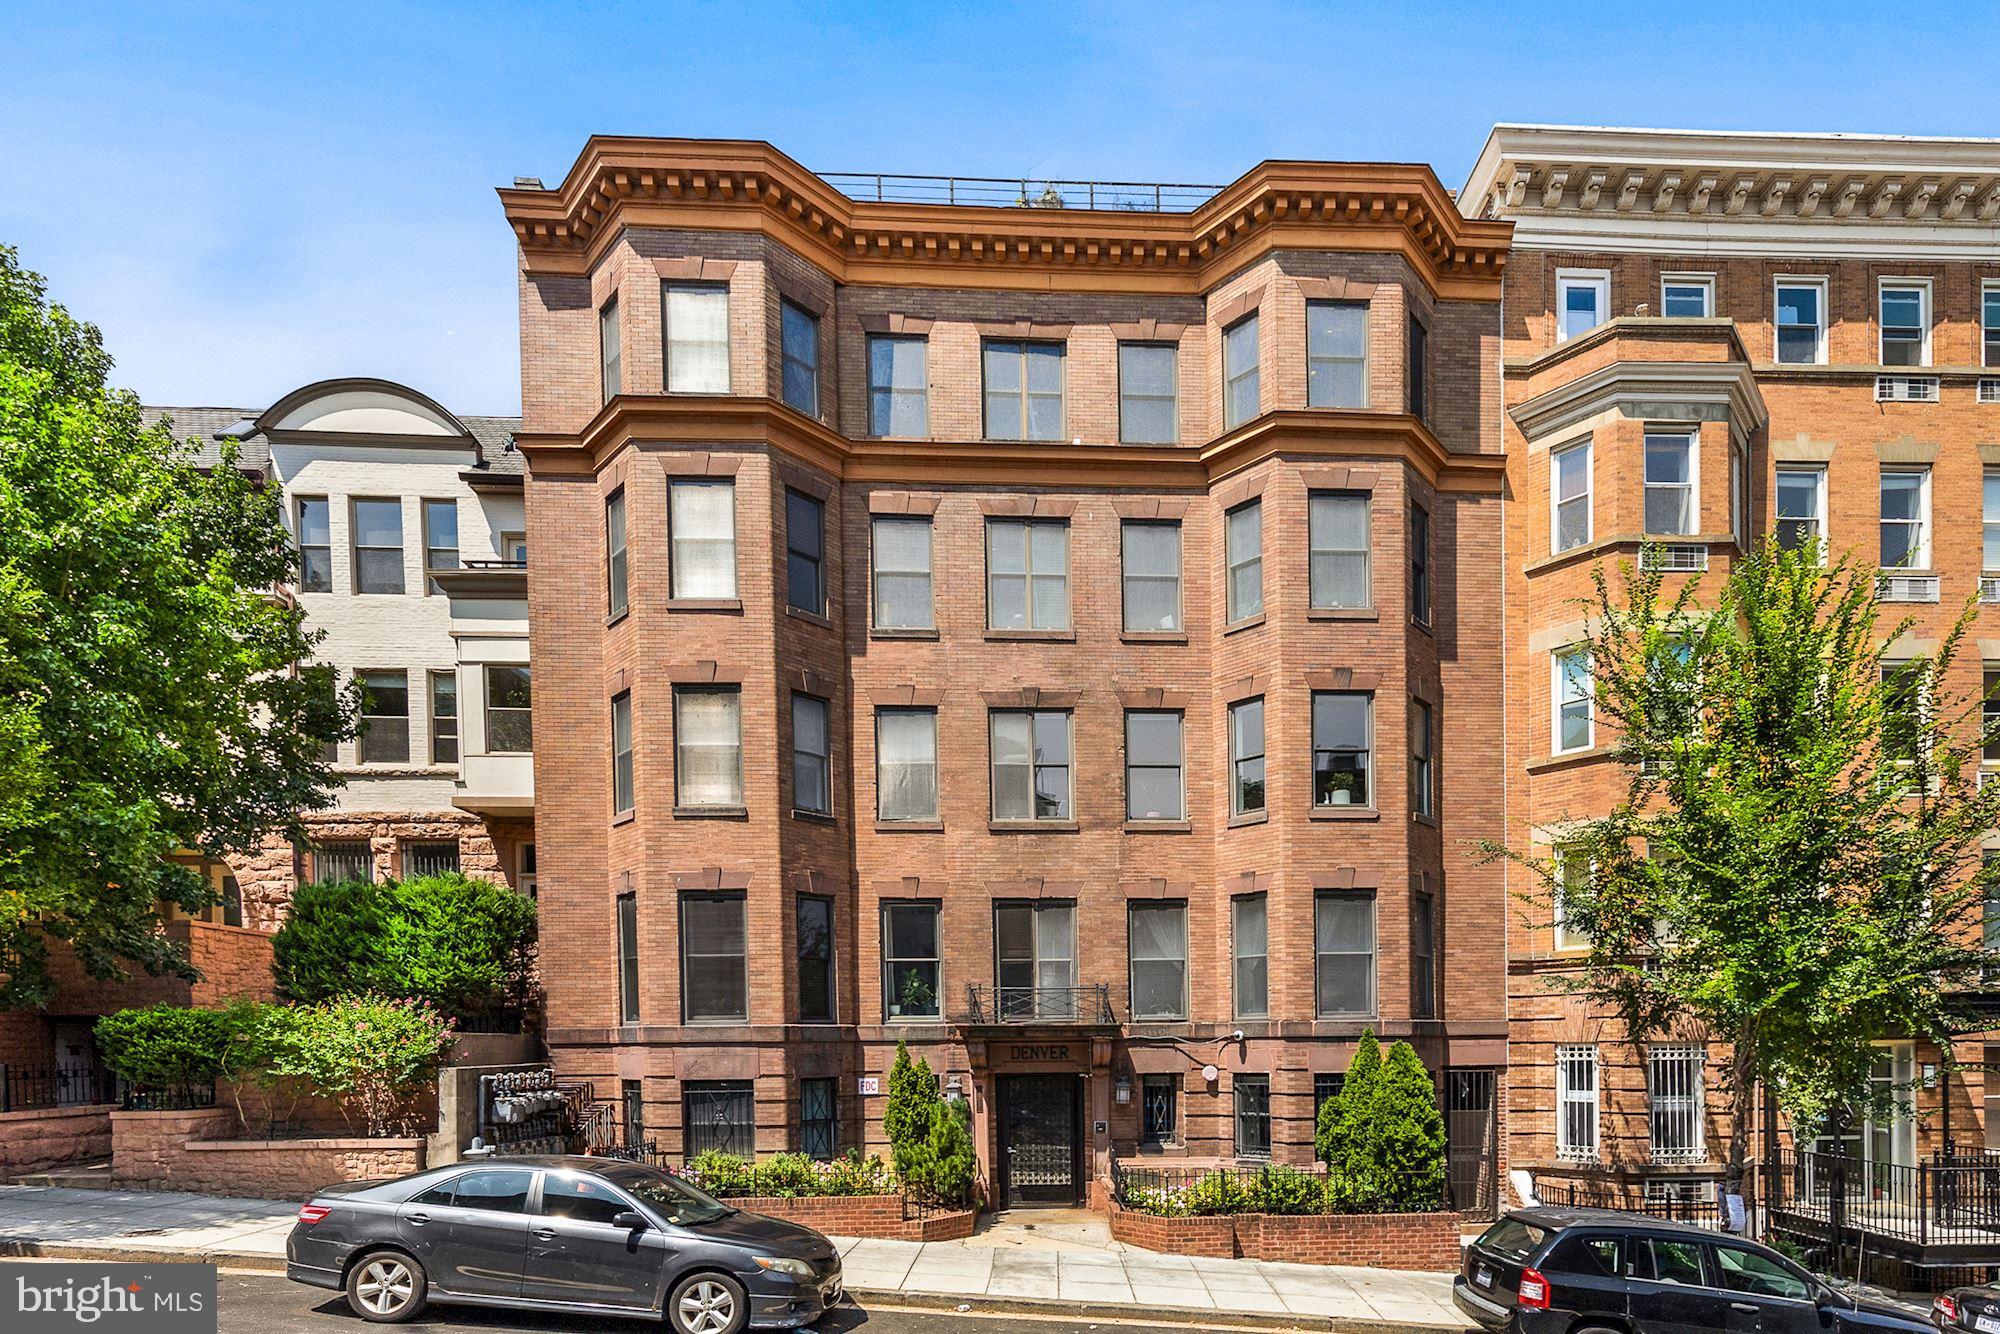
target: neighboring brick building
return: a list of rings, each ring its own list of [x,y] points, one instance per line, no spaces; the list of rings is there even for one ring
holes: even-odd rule
[[[1507,528],[1509,826],[1516,848],[1543,853],[1559,848],[1565,823],[1603,812],[1626,784],[1591,723],[1586,673],[1564,671],[1594,568],[1636,555],[1642,536],[1667,544],[1666,559],[1720,580],[1745,544],[1775,530],[1813,533],[1864,561],[1905,567],[1880,587],[1889,625],[1910,614],[1916,627],[1897,652],[1929,653],[1968,597],[2000,601],[2000,529],[2000,153],[1994,142],[1498,126],[1460,196],[1469,214],[1515,225],[1505,284]],[[1549,910],[1510,912],[1510,1163],[1545,1178],[1609,1168],[1652,1191],[1703,1191],[1719,1173],[1715,1079],[1719,1056],[1697,1032],[1633,1046],[1614,1023],[1548,986],[1576,942],[1555,939]],[[1987,1076],[1972,1068],[1953,1075],[1947,1114],[1935,1083],[1921,1091],[1922,1115],[1857,1128],[1841,1148],[1879,1164],[1909,1164],[1947,1144],[1974,1148],[2000,1127],[1982,1114]],[[1946,689],[1972,694],[2000,668],[2000,614],[1982,606],[1974,642]],[[1878,1077],[1904,1084],[1937,1067],[1937,1053],[1908,1043],[1885,1043]],[[1956,1053],[1963,1062],[1983,1059],[1976,1040]],[[1532,887],[1517,869],[1509,889]]]
[[[543,954],[551,1050],[665,1151],[881,1148],[881,1087],[902,1038],[971,1101],[981,1163],[997,1202],[1077,1199],[1117,1152],[1309,1160],[1314,1109],[1365,1028],[1411,1041],[1452,1092],[1464,1190],[1490,1189],[1505,1038],[1502,875],[1461,850],[1502,833],[1499,302],[1507,226],[1464,220],[1426,167],[1269,163],[1219,191],[1051,188],[1026,208],[982,182],[866,178],[866,202],[760,143],[595,138],[557,189],[529,182],[500,194],[521,246],[523,392],[538,769]]]

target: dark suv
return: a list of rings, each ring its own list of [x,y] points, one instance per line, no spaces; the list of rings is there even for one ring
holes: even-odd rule
[[[1896,1304],[1842,1294],[1771,1249],[1748,1240],[1634,1214],[1601,1210],[1536,1208],[1511,1211],[1466,1249],[1462,1274],[1454,1280],[1454,1303],[1483,1328],[1515,1334],[1584,1334],[1601,1330],[1644,1334],[1694,1334],[1698,1331],[1742,1331],[1768,1334],[1824,1334],[1828,1331],[1929,1331],[1933,1328],[1920,1312]]]

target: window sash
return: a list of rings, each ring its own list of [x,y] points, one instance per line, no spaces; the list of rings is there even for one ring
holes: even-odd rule
[[[422,507],[424,530],[426,571],[454,570],[460,567],[458,506],[455,500],[425,499]],[[434,595],[442,595],[445,589],[435,580],[427,579],[427,591]]]
[[[1170,521],[1124,520],[1121,525],[1121,554],[1123,625],[1127,632],[1177,632],[1182,629],[1181,524]]]
[[[882,905],[883,959],[883,997],[885,1022],[941,1018],[942,977],[939,938],[939,906],[933,903],[886,903]]]
[[[885,821],[936,821],[938,815],[937,731],[934,708],[879,708],[876,712],[876,734],[878,819]]]
[[[2000,284],[1988,282],[1982,290],[1982,365],[1989,368],[2000,367]]]
[[[676,481],[670,484],[670,596],[677,599],[734,599],[737,595],[735,496],[734,483],[726,480]]]
[[[1130,1012],[1133,1021],[1186,1019],[1188,1010],[1187,988],[1188,972],[1187,908],[1185,903],[1135,903],[1128,905],[1128,951]]]
[[[728,394],[731,390],[728,289],[724,286],[663,283],[667,392],[674,393]]]
[[[1162,1146],[1177,1145],[1180,1141],[1178,1107],[1179,1082],[1175,1075],[1141,1075],[1141,1099],[1142,1123],[1140,1143]]]
[[[1268,898],[1262,894],[1232,898],[1232,969],[1233,1011],[1237,1018],[1263,1018],[1268,1016]]]
[[[1644,438],[1644,526],[1647,534],[1686,536],[1698,532],[1698,463],[1695,435],[1647,433]]]
[[[1668,276],[1662,278],[1661,299],[1661,312],[1663,316],[1673,318],[1707,318],[1713,315],[1713,281],[1707,278],[1677,277]]]
[[[989,724],[991,768],[992,819],[1069,821],[1072,812],[1071,713],[1058,710],[991,710]]]
[[[809,416],[817,418],[819,414],[819,317],[792,301],[781,299],[781,391],[786,404]]]
[[[618,316],[618,297],[614,294],[604,303],[599,312],[601,402],[607,402],[622,390],[622,362],[621,337]]]
[[[1224,330],[1222,337],[1224,372],[1224,426],[1231,429],[1258,415],[1260,408],[1259,316],[1253,312]]]
[[[1555,726],[1554,749],[1558,753],[1587,748],[1593,744],[1594,726],[1589,658],[1586,650],[1571,650],[1553,654],[1553,669],[1555,708]]]
[[[1130,710],[1125,714],[1127,820],[1136,822],[1153,821],[1175,822],[1185,819],[1183,715],[1180,711]]]
[[[1930,290],[1927,284],[1886,284],[1878,290],[1879,354],[1883,365],[1901,367],[1915,367],[1927,364],[1926,346],[1928,342]]]
[[[446,669],[428,672],[431,751],[431,764],[436,765],[450,765],[459,763],[459,737],[457,709],[457,675],[455,670]]]
[[[1784,364],[1816,364],[1824,360],[1825,303],[1825,286],[1821,283],[1781,283],[1774,287],[1775,361]]]
[[[799,994],[799,1017],[801,1022],[830,1023],[835,1021],[836,990],[835,986],[834,907],[830,898],[800,894],[795,901],[795,939]]]
[[[792,697],[793,795],[794,809],[815,814],[831,814],[829,709],[827,700],[795,692]]]
[[[748,983],[746,901],[742,893],[684,893],[680,896],[683,1016],[684,1023],[746,1021],[748,1017]]]
[[[985,340],[981,346],[984,387],[984,436],[991,440],[1061,440],[1065,431],[1064,389],[1066,345],[1060,342],[1028,340]]]
[[[994,946],[996,1017],[1002,1019],[1031,1018],[1078,1019],[1075,1001],[1076,972],[1075,905],[1069,902],[995,903]]]
[[[1424,818],[1434,815],[1435,786],[1433,768],[1434,734],[1433,711],[1429,702],[1413,698],[1410,711],[1410,748],[1413,813]]]
[[[1225,518],[1226,565],[1226,621],[1233,623],[1262,614],[1263,608],[1261,501],[1253,500],[1229,510]]]
[[[1563,1045],[1557,1047],[1555,1055],[1557,1082],[1557,1155],[1560,1160],[1591,1161],[1598,1157],[1599,1111],[1598,1092],[1598,1055],[1595,1047]]]
[[[297,499],[296,521],[297,543],[300,560],[300,592],[331,592],[333,584],[331,559],[330,504],[326,497],[301,497]]]
[[[1316,1009],[1317,1017],[1368,1016],[1376,1012],[1376,897],[1371,892],[1321,891],[1315,895],[1314,937]]]
[[[620,1023],[629,1024],[639,1022],[638,936],[636,894],[626,893],[618,896],[616,903],[616,925],[619,977]]]
[[[1172,343],[1121,342],[1118,346],[1119,372],[1120,440],[1127,443],[1175,443],[1178,438],[1178,348]]]
[[[1435,904],[1431,894],[1419,893],[1411,899],[1411,949],[1412,1018],[1423,1019],[1436,1018],[1435,923]]]
[[[788,489],[786,493],[787,601],[790,608],[822,616],[826,608],[825,572],[825,515],[823,503],[816,498]]]
[[[1431,618],[1431,600],[1429,548],[1429,513],[1423,506],[1412,504],[1410,511],[1410,560],[1411,612],[1413,620],[1422,625],[1429,625]]]
[[[1880,482],[1880,565],[1884,568],[1929,568],[1930,556],[1929,528],[1930,510],[1929,470],[1883,471]]]
[[[1654,1162],[1702,1161],[1705,1157],[1703,1067],[1706,1055],[1702,1047],[1689,1045],[1651,1046],[1647,1053],[1650,1144]]]
[[[527,665],[487,664],[484,669],[486,696],[485,700],[486,752],[496,754],[523,754],[532,752],[532,685],[531,668]]]
[[[873,586],[873,623],[877,629],[935,629],[933,574],[933,521],[927,517],[894,516],[873,518],[871,525],[871,543]]]
[[[407,672],[400,670],[361,670],[354,677],[361,687],[360,722],[358,757],[361,764],[408,763],[410,756],[410,707]]]
[[[1563,552],[1591,541],[1593,523],[1592,444],[1587,440],[1551,453],[1552,549],[1556,552]]]
[[[740,807],[743,803],[740,691],[677,689],[675,693],[676,805],[686,808],[717,807]]]
[[[1308,406],[1362,409],[1368,406],[1367,357],[1367,323],[1369,308],[1367,302],[1341,301],[1308,301],[1307,306],[1307,344]]]
[[[1233,1093],[1235,1120],[1235,1147],[1237,1156],[1259,1158],[1271,1156],[1270,1093],[1268,1077],[1236,1075],[1233,1080]]]
[[[799,1152],[816,1161],[830,1161],[838,1154],[838,1080],[831,1078],[811,1078],[800,1080]]]
[[[1775,482],[1776,539],[1780,547],[1789,550],[1801,549],[1808,541],[1822,542],[1825,504],[1826,472],[1824,468],[1781,468],[1776,469]]]
[[[1241,816],[1266,809],[1264,699],[1259,697],[1230,705],[1228,718],[1231,770],[1231,814]]]
[[[691,1160],[704,1152],[723,1152],[745,1159],[754,1155],[754,1084],[749,1081],[689,1081],[683,1085],[684,1157]]]
[[[1308,498],[1309,600],[1313,609],[1364,609],[1372,606],[1372,535],[1371,494],[1367,492],[1313,492]]]
[[[403,553],[403,506],[400,499],[356,498],[351,503],[351,517],[354,559],[354,586],[357,594],[401,594],[405,592]]]
[[[625,491],[620,487],[607,498],[605,506],[605,523],[607,550],[607,582],[609,614],[614,617],[625,614],[628,609],[628,564]]]
[[[1407,381],[1409,412],[1420,421],[1427,420],[1427,326],[1413,313],[1407,320]]]
[[[920,335],[870,335],[867,341],[870,401],[870,435],[880,437],[921,438],[928,436],[927,367],[927,339]]]
[[[1312,693],[1313,801],[1315,808],[1368,807],[1373,804],[1372,770],[1373,696],[1365,692],[1319,692]]]
[[[614,814],[634,809],[635,799],[634,785],[635,781],[632,724],[632,701],[630,692],[622,692],[611,700],[612,772],[612,797]]]
[[[1067,631],[1071,625],[1068,580],[1069,534],[1067,521],[1034,521],[989,519],[986,526],[988,627],[997,630]]]
[[[1608,316],[1609,275],[1600,273],[1558,274],[1557,285],[1557,341],[1562,342],[1581,335],[1605,322]]]

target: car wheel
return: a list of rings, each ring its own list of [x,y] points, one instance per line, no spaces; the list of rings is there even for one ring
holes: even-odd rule
[[[749,1322],[749,1302],[743,1285],[723,1274],[710,1272],[690,1275],[676,1284],[667,1302],[667,1313],[670,1325],[677,1334],[739,1334]]]
[[[378,1251],[366,1255],[350,1269],[345,1287],[349,1307],[365,1320],[377,1323],[394,1323],[411,1319],[423,1309],[427,1300],[427,1278],[421,1265],[409,1256],[396,1251]]]

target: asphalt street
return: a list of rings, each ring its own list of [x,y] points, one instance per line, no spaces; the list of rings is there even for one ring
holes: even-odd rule
[[[223,1272],[219,1277],[218,1302],[221,1334],[360,1334],[371,1327],[351,1313],[341,1295],[293,1283],[275,1275]],[[1228,1327],[1212,1320],[1199,1325],[1164,1325],[1086,1318],[1043,1319],[1011,1314],[984,1315],[882,1308],[863,1310],[848,1302],[813,1328],[825,1334],[865,1331],[871,1334],[1075,1334],[1093,1329],[1120,1334],[1185,1334]],[[428,1334],[492,1334],[517,1330],[535,1334],[566,1334],[601,1331],[605,1334],[655,1334],[664,1327],[656,1322],[491,1310],[460,1306],[433,1306],[416,1320],[397,1328]]]

